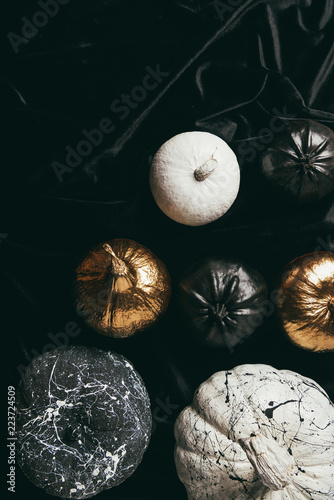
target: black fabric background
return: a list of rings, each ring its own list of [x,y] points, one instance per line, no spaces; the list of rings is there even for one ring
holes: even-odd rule
[[[250,339],[232,353],[202,346],[185,330],[174,298],[178,279],[185,266],[207,255],[225,255],[241,258],[264,275],[271,291],[280,269],[296,256],[319,249],[334,251],[334,195],[310,205],[295,207],[266,189],[259,171],[259,155],[268,142],[268,128],[276,114],[284,119],[312,118],[334,129],[334,9],[332,0],[229,1],[217,3],[207,0],[71,0],[33,37],[14,51],[6,34],[12,32],[21,35],[23,15],[30,20],[40,8],[36,1],[13,0],[2,7],[0,99],[1,103],[0,196],[1,309],[3,346],[2,353],[6,385],[18,385],[20,365],[25,365],[51,341],[47,334],[62,332],[69,321],[77,322],[82,332],[69,341],[73,344],[84,344],[117,351],[131,360],[144,379],[150,394],[155,421],[151,444],[135,474],[122,485],[98,497],[102,499],[187,499],[184,488],[177,478],[173,458],[173,424],[180,410],[189,403],[197,386],[216,371],[247,363],[268,363],[279,369],[291,369],[318,381],[334,400],[333,354],[312,354],[291,345],[281,333],[272,314]],[[172,277],[174,293],[168,312],[155,328],[130,340],[119,342],[99,336],[87,328],[73,310],[71,288],[74,269],[86,251],[100,241],[126,236],[148,246],[164,261]],[[206,130],[225,139],[237,154],[243,174],[238,199],[226,216],[204,227],[187,227],[170,221],[156,206],[149,189],[148,175],[151,156],[164,141],[181,131]],[[82,130],[96,128],[102,118],[110,118],[116,127],[83,162],[59,182],[51,165],[55,161],[64,163],[66,145],[74,147],[83,139]],[[167,75],[124,120],[109,108],[112,102],[142,83],[149,67],[158,66]],[[17,497],[49,498],[46,494],[29,483],[17,468]],[[173,404],[169,411],[159,410],[161,402]]]

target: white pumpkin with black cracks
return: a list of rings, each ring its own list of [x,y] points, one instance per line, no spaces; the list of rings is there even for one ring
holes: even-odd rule
[[[310,379],[288,370],[277,370],[270,365],[241,365],[231,370],[216,373],[196,390],[192,404],[182,411],[175,424],[176,447],[175,452],[175,462],[179,477],[186,487],[189,500],[307,500],[334,499],[334,406],[325,392],[317,383]]]
[[[17,395],[17,413],[16,426],[18,442],[17,453],[18,462],[26,476],[37,486],[41,487],[47,493],[64,498],[84,499],[91,497],[104,490],[118,485],[133,473],[142,459],[150,438],[152,422],[149,397],[143,381],[130,362],[119,354],[81,346],[64,346],[35,358],[27,368],[19,387]]]
[[[238,193],[240,181],[240,171],[236,156],[226,142],[217,136],[207,132],[193,131],[179,134],[173,137],[163,144],[154,156],[150,171],[150,185],[153,196],[160,209],[170,218],[177,222],[185,225],[196,226],[207,224],[217,219],[226,213],[234,202]]]

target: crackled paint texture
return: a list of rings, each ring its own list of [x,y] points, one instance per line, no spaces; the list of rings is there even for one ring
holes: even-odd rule
[[[17,400],[17,435],[19,443],[18,462],[29,479],[50,494],[66,498],[87,498],[119,484],[132,474],[140,462],[149,442],[152,421],[148,394],[142,380],[131,364],[121,355],[90,348],[76,346],[58,348],[35,359],[28,367],[19,388]]]
[[[296,373],[285,370],[278,370],[266,365],[243,365],[228,371],[218,372],[200,386],[194,396],[193,403],[181,412],[175,425],[176,446],[175,459],[178,475],[186,487],[189,500],[254,499],[286,500],[334,498],[334,407],[327,395],[317,383]],[[278,470],[284,475],[284,480],[276,475]]]

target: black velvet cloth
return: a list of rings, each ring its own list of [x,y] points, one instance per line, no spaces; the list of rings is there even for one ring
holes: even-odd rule
[[[266,318],[254,335],[232,353],[216,348],[204,347],[185,330],[176,304],[177,283],[183,268],[203,257],[217,255],[241,258],[264,275],[271,293],[279,270],[297,256],[320,249],[334,251],[334,195],[329,195],[319,202],[297,207],[276,195],[263,183],[259,166],[260,155],[272,137],[273,127],[293,118],[311,118],[334,129],[334,0],[229,0],[217,2],[206,0],[63,0],[56,15],[36,16],[41,4],[31,0],[13,0],[2,7],[0,100],[2,124],[0,158],[1,308],[3,348],[2,354],[6,385],[17,385],[23,368],[34,355],[65,341],[115,350],[130,359],[144,379],[151,398],[154,426],[150,445],[137,472],[122,485],[98,497],[123,500],[162,499],[186,499],[185,489],[177,478],[173,458],[173,425],[180,410],[191,401],[195,388],[215,372],[245,363],[267,363],[279,369],[290,369],[318,381],[334,400],[334,353],[314,354],[292,346],[280,332],[274,313]],[[126,341],[114,341],[90,331],[73,309],[71,285],[75,268],[85,252],[100,241],[125,236],[149,247],[163,260],[171,274],[174,294],[166,315],[151,331]],[[203,227],[186,227],[167,218],[154,203],[148,183],[150,160],[160,145],[175,134],[192,130],[210,131],[227,141],[238,157],[241,168],[241,188],[236,201],[225,217]],[[67,151],[76,150],[86,134],[102,125],[109,131],[95,137],[96,145],[66,166]],[[17,494],[42,499],[49,496],[29,483],[17,468]],[[59,335],[71,321],[81,329],[78,335]],[[33,20],[42,27],[26,27]],[[130,96],[127,104],[120,102]]]

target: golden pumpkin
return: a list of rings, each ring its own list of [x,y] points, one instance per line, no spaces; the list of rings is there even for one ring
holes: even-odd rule
[[[278,311],[281,323],[286,333],[293,343],[308,350],[321,352],[334,350],[334,253],[328,252],[317,252],[304,255],[295,259],[283,270],[279,288],[280,300],[278,306]]]
[[[116,239],[100,244],[90,251],[78,267],[76,271],[75,290],[75,302],[78,313],[83,316],[87,323],[98,332],[105,335],[120,338],[128,337],[153,325],[167,309],[171,293],[170,276],[163,262],[158,259],[152,251],[137,242],[127,239]]]

